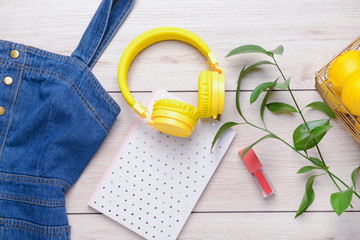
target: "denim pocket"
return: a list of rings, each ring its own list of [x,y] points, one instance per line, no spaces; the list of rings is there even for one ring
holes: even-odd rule
[[[0,219],[0,239],[3,240],[63,240],[70,240],[70,225],[62,226],[45,226],[31,223],[26,221],[14,219]]]

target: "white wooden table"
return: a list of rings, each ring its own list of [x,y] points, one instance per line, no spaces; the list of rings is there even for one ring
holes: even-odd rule
[[[179,0],[137,0],[131,13],[95,67],[93,72],[104,86],[121,106],[122,111],[109,135],[78,181],[67,195],[67,209],[72,231],[72,239],[142,239],[137,235],[87,206],[87,202],[112,160],[136,118],[122,97],[117,84],[117,65],[123,51],[133,38],[145,31],[160,26],[177,26],[191,30],[204,39],[215,53],[226,74],[226,107],[221,121],[240,121],[234,103],[237,76],[243,64],[263,59],[260,55],[239,56],[226,59],[222,58],[232,49],[243,44],[257,44],[271,49],[282,43],[285,48],[284,56],[278,59],[286,75],[292,77],[292,87],[301,107],[313,101],[322,100],[314,88],[314,73],[343,48],[360,34],[359,17],[360,5],[356,0],[334,1],[328,0],[306,1],[278,1],[256,0],[251,1]],[[269,140],[258,145],[254,148],[278,191],[274,197],[264,200],[244,165],[240,160],[237,151],[261,137],[263,133],[246,126],[236,127],[237,134],[231,146],[198,203],[178,239],[300,239],[359,239],[360,199],[353,199],[354,208],[339,217],[331,209],[329,197],[336,189],[328,177],[324,175],[315,181],[315,201],[307,213],[296,219],[294,217],[304,192],[304,187],[308,174],[296,175],[297,170],[308,163],[287,147],[274,140]],[[83,32],[101,0],[67,0],[55,1],[1,0],[0,5],[0,38],[30,45],[58,53],[69,55],[75,48]],[[129,86],[136,98],[147,102],[155,86],[161,86],[193,104],[197,103],[197,85],[198,73],[207,68],[200,53],[186,44],[175,42],[165,42],[150,47],[136,59],[129,72]],[[320,145],[325,159],[334,173],[349,183],[351,171],[359,164],[360,146],[336,119],[330,131]],[[274,80],[278,75],[274,68],[266,67],[246,78],[242,86],[241,99],[245,114],[251,121],[259,122],[258,104],[249,107],[249,96],[252,89],[261,82]],[[292,131],[302,120],[296,115],[275,115],[266,111],[265,117],[269,128],[291,142]],[[277,90],[271,100],[290,101],[289,93]],[[305,115],[308,120],[324,118],[325,114],[312,110],[306,110]]]

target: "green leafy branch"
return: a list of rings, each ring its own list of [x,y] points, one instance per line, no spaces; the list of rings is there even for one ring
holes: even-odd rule
[[[235,102],[237,110],[244,122],[240,123],[234,122],[228,122],[222,125],[215,136],[212,144],[212,148],[221,135],[228,129],[237,125],[245,124],[265,132],[266,134],[246,148],[242,153],[242,157],[246,155],[249,150],[258,143],[269,138],[277,139],[292,149],[302,157],[309,161],[312,165],[301,168],[297,173],[306,173],[315,170],[323,170],[323,174],[310,176],[307,181],[305,187],[305,192],[295,217],[297,217],[307,210],[313,202],[315,198],[315,193],[313,189],[313,184],[316,178],[322,175],[328,175],[339,191],[330,195],[330,202],[334,211],[340,216],[351,204],[353,195],[360,199],[360,195],[356,191],[356,180],[360,167],[356,168],[351,174],[352,183],[351,187],[330,171],[322,155],[318,144],[332,127],[329,120],[337,118],[332,111],[324,102],[314,102],[307,105],[304,109],[300,109],[290,87],[291,78],[286,78],[276,60],[275,55],[282,55],[284,50],[282,44],[273,50],[268,51],[261,47],[256,45],[243,45],[231,51],[226,57],[242,54],[251,53],[260,53],[269,56],[272,61],[259,61],[247,67],[246,64],[241,70],[238,78]],[[264,126],[256,125],[248,121],[242,113],[240,105],[240,87],[243,79],[250,71],[262,65],[271,65],[276,67],[281,76],[274,81],[262,83],[253,90],[250,97],[251,104],[258,100],[262,92],[266,91],[260,107],[260,117]],[[266,127],[264,116],[265,107],[270,111],[274,113],[283,113],[298,114],[304,122],[296,128],[293,133],[293,144],[289,143],[275,134]],[[295,106],[281,102],[276,102],[268,103],[269,97],[275,88],[288,91],[292,99]],[[305,108],[311,108],[319,110],[328,115],[329,119],[324,119],[312,121],[306,121],[303,112]],[[308,149],[316,148],[319,158],[309,156]],[[280,78],[284,80],[282,83],[277,83]],[[346,187],[343,191],[339,185]]]

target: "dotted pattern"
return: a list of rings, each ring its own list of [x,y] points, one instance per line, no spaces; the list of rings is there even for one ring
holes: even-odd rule
[[[224,134],[211,151],[211,144],[215,134],[221,125],[218,121],[210,119],[200,121],[192,135],[188,138],[182,138],[170,136],[153,129],[144,121],[140,121],[135,130],[121,150],[95,194],[89,203],[89,205],[147,239],[176,239],[195,205],[226,151],[235,135],[235,131],[231,130]],[[158,89],[151,102],[151,107],[157,99],[167,98],[179,99],[162,89]]]

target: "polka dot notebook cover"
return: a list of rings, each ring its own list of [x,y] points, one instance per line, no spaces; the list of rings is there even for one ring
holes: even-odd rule
[[[224,133],[211,151],[211,143],[217,131],[222,124],[216,120],[210,119],[201,119],[190,137],[186,138],[173,137],[160,132],[149,127],[146,121],[139,118],[124,141],[112,164],[103,178],[89,202],[90,206],[147,239],[176,239],[186,221],[229,146],[235,135],[235,131],[231,129]],[[153,96],[149,106],[150,113],[153,105],[158,99],[168,98],[182,100],[162,89],[158,89]]]

